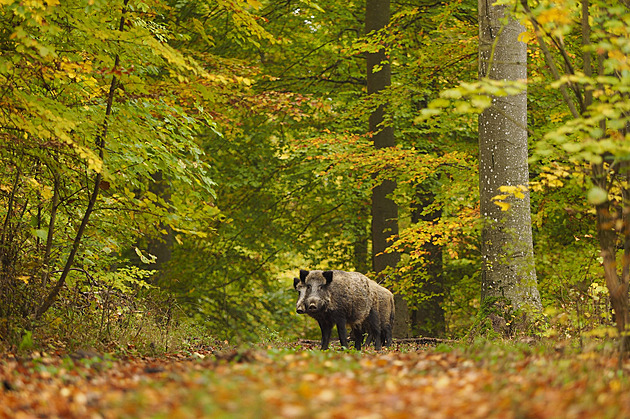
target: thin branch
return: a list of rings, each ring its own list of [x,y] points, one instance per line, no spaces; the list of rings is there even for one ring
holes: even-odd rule
[[[47,232],[47,239],[42,264],[44,271],[42,275],[42,282],[44,286],[47,284],[49,276],[48,270],[53,243],[53,239],[56,221],[56,217],[59,204],[59,193],[60,185],[59,176],[55,169],[50,168],[53,178],[53,195],[51,205],[50,219]]]
[[[522,5],[534,27],[536,38],[543,52],[546,61],[552,73],[554,80],[558,81],[561,77],[557,68],[554,60],[546,43],[541,35],[542,30],[538,22],[531,11],[527,3],[527,0],[521,0]],[[559,87],[564,100],[568,107],[572,115],[576,119],[580,117],[580,114],[575,106],[568,93],[566,86],[564,84]]]
[[[97,283],[93,276],[87,271],[85,269],[79,268],[71,268],[68,270],[72,271],[76,271],[84,273],[88,279],[89,282],[91,286],[93,286],[97,285]],[[57,270],[50,272],[50,274],[62,273],[65,271],[61,270]]]
[[[333,40],[326,42],[315,48],[307,53],[303,55],[297,60],[282,70],[282,71],[279,76],[280,77],[284,76],[289,70],[299,64],[303,64],[305,58],[306,58],[325,46],[330,44],[336,41],[337,40]]]
[[[368,82],[363,78],[350,76],[345,80],[338,80],[326,78],[322,76],[312,76],[308,77],[292,77],[284,78],[287,82],[300,81],[318,82],[322,82],[336,84],[348,84],[352,85],[365,86]]]

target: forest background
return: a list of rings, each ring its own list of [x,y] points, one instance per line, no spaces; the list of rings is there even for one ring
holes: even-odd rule
[[[402,256],[397,268],[377,277],[408,303],[413,335],[460,338],[474,331],[480,309],[481,271],[477,117],[492,95],[506,94],[478,85],[478,4],[468,1],[392,1],[392,20],[381,32],[364,34],[365,2],[311,1],[28,1],[0,0],[0,223],[0,335],[6,347],[28,348],[36,345],[126,348],[130,345],[162,350],[203,335],[233,342],[318,336],[315,321],[295,314],[292,280],[300,268],[357,270],[377,278],[371,270],[370,190],[386,176],[398,184],[393,196],[399,210],[399,233],[390,246]],[[521,39],[528,42],[528,78],[527,91],[531,206],[536,274],[547,323],[537,333],[566,339],[614,335],[598,235],[596,207],[606,202],[625,216],[627,175],[616,163],[627,161],[629,6],[591,2],[589,46],[585,49],[581,22],[583,1],[539,1],[531,10],[508,2],[527,29]],[[379,95],[367,96],[365,54],[385,47],[392,73],[392,85]],[[397,147],[374,151],[368,128],[368,114],[386,102],[386,125],[394,127]],[[577,101],[583,91],[594,92],[596,112],[575,115],[566,105],[567,88]],[[595,75],[581,73],[586,50],[601,71]],[[603,184],[593,185],[592,166],[601,164],[607,171]],[[549,66],[549,57],[562,65]]]

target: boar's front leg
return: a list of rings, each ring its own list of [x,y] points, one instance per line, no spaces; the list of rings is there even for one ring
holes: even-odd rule
[[[328,349],[332,332],[333,325],[331,322],[323,320],[318,320],[322,335],[321,344],[321,350],[326,350]]]

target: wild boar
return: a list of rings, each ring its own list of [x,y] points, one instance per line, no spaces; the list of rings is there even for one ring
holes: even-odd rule
[[[379,323],[376,313],[371,306],[373,299],[370,293],[369,279],[358,272],[330,271],[312,270],[314,271],[300,270],[300,277],[294,279],[294,287],[299,293],[296,310],[300,315],[305,313],[318,321],[322,333],[321,346],[322,351],[328,349],[333,326],[336,325],[342,347],[348,347],[346,325],[350,326],[355,336],[360,336],[360,332],[363,327],[367,328],[368,333],[376,333]],[[356,350],[361,350],[361,339],[355,339],[355,346]]]

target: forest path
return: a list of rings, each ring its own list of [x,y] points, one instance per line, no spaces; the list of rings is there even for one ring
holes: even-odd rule
[[[153,417],[186,418],[208,417],[213,418],[321,418],[533,418],[630,418],[630,362],[624,366],[625,375],[616,370],[617,360],[613,354],[588,353],[565,355],[559,353],[537,354],[523,348],[513,349],[504,346],[442,352],[437,348],[400,348],[383,352],[321,351],[308,348],[290,349],[200,350],[157,357],[89,358],[92,354],[85,352],[72,357],[37,353],[25,359],[5,354],[0,359],[0,416],[14,418],[51,417],[76,418],[142,418]]]

